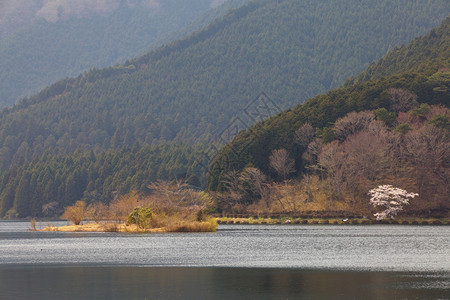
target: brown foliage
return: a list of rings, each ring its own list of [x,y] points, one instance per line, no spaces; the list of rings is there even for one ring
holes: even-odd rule
[[[274,150],[273,149],[272,154],[269,158],[269,162],[272,169],[284,180],[286,180],[288,175],[294,172],[295,172],[295,160],[289,157],[289,152],[285,149],[277,149],[279,150]]]
[[[341,142],[351,135],[355,134],[359,132],[368,128],[370,123],[375,120],[375,116],[374,112],[368,111],[361,112],[352,112],[348,114],[344,117],[336,121],[334,126],[334,130],[335,138]]]
[[[310,123],[305,123],[299,128],[295,131],[294,138],[294,142],[304,147],[308,146],[312,141],[314,137],[315,131],[313,127],[312,127]]]
[[[88,217],[89,219],[94,221],[95,223],[99,223],[109,218],[108,206],[103,203],[99,202],[95,202],[97,203],[92,203],[87,207]]]
[[[87,211],[86,204],[84,201],[78,201],[72,206],[70,206],[66,207],[64,212],[61,218],[65,219],[72,222],[76,225],[78,225],[84,220],[87,215]]]
[[[387,90],[391,103],[391,109],[397,113],[400,112],[405,112],[417,106],[418,106],[417,97],[417,95],[413,93],[408,90],[400,88],[391,88]]]
[[[119,222],[126,222],[129,215],[135,207],[140,205],[141,196],[135,192],[128,193],[130,194],[122,196],[110,203],[109,208],[109,215],[110,219]]]

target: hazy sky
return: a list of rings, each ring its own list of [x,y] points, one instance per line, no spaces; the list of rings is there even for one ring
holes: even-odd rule
[[[37,17],[44,18],[50,22],[55,22],[61,19],[67,19],[73,17],[86,17],[94,14],[103,15],[107,15],[120,7],[119,3],[123,1],[130,7],[136,7],[140,6],[156,12],[161,6],[162,0],[0,0],[0,38],[5,35],[26,24]],[[228,0],[210,0],[212,9],[227,1]],[[190,0],[179,0],[182,1],[192,1]]]

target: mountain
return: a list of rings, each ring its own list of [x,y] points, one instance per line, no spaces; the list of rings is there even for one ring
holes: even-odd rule
[[[37,1],[8,0],[1,3],[0,40],[0,90],[0,106],[11,105],[17,102],[19,98],[33,94],[51,83],[68,76],[76,76],[87,69],[106,67],[148,52],[150,48],[159,46],[178,37],[173,33],[182,30],[183,35],[198,29],[209,24],[212,18],[221,16],[230,9],[244,4],[248,0],[230,0],[226,1],[202,0],[187,1],[173,0],[160,1],[128,0],[112,0],[107,2],[95,0],[53,1]],[[197,26],[188,25],[198,19]]]
[[[79,149],[118,149],[137,141],[150,144],[169,141],[195,143],[208,142],[212,134],[222,129],[246,106],[247,102],[263,91],[281,108],[288,107],[339,85],[347,78],[364,70],[365,66],[386,51],[389,45],[408,41],[448,14],[450,7],[446,1],[425,2],[421,1],[377,1],[369,5],[355,0],[346,2],[266,1],[254,1],[232,12],[225,17],[191,36],[158,49],[140,58],[106,69],[96,69],[78,77],[60,81],[32,97],[25,99],[13,108],[2,111],[0,123],[0,146],[9,136],[18,141],[8,146],[10,155],[6,160],[11,160],[20,145],[25,141],[32,149],[33,154],[38,154],[32,144],[41,144],[41,149],[69,153]]]
[[[349,79],[344,85],[348,85],[379,78],[385,76],[389,76],[398,73],[414,71],[419,71],[429,75],[448,63],[449,44],[450,36],[448,30],[450,20],[448,17],[439,27],[434,29],[427,35],[423,37],[417,37],[407,46],[396,47],[385,56],[377,62],[371,63],[366,70],[354,78]]]
[[[113,164],[141,172],[142,160],[126,160],[133,156],[131,147],[157,147],[161,145],[191,144],[193,148],[167,148],[176,158],[182,151],[189,151],[176,171],[170,171],[170,159],[161,160],[151,151],[146,151],[148,159],[154,162],[152,168],[162,170],[159,179],[170,179],[191,170],[196,161],[209,154],[209,149],[198,145],[216,146],[209,143],[220,129],[238,126],[233,123],[246,113],[251,119],[263,104],[271,104],[275,110],[300,103],[306,99],[341,84],[345,79],[361,71],[372,61],[386,52],[390,45],[406,42],[448,15],[450,7],[446,1],[425,2],[421,1],[378,1],[371,3],[356,1],[337,2],[333,1],[259,1],[251,2],[231,12],[202,30],[153,51],[139,58],[104,69],[94,69],[78,77],[62,80],[0,113],[0,153],[2,213],[22,216],[42,214],[39,207],[46,198],[31,185],[33,175],[37,183],[46,178],[41,171],[48,165],[68,164],[57,168],[70,170],[51,181],[63,191],[72,175],[88,173],[72,167],[72,162],[82,160],[86,153],[93,153],[92,162],[106,153],[122,152],[124,165],[118,155]],[[134,176],[125,172],[121,179],[94,178],[99,164],[93,164],[91,180],[80,182],[77,195],[87,196],[98,193],[104,202],[112,200],[111,191],[146,188],[144,183],[154,179],[153,175]],[[320,117],[329,115],[330,120],[347,107],[337,107],[336,112],[323,110],[316,123],[329,121]],[[33,199],[34,195],[40,199],[34,207],[30,204],[18,207],[19,199]],[[65,205],[73,201],[72,197],[58,202]],[[259,97],[253,101],[261,91],[266,91]],[[263,118],[265,114],[261,113],[255,118]],[[52,168],[46,173],[55,174]],[[359,105],[366,105],[364,98]],[[256,158],[259,150],[255,147]]]
[[[291,209],[297,210],[299,205],[305,207],[319,207],[328,201],[328,209],[339,207],[352,210],[357,215],[370,213],[367,192],[378,185],[387,184],[399,185],[420,194],[411,209],[411,214],[448,216],[450,185],[449,149],[450,143],[450,18],[446,18],[441,25],[423,37],[417,38],[408,45],[394,49],[376,63],[371,64],[366,71],[346,82],[344,86],[308,100],[304,103],[269,118],[240,133],[232,142],[225,146],[213,162],[209,171],[208,185],[211,190],[230,190],[230,178],[242,178],[249,168],[253,168],[273,179],[280,179],[280,172],[273,160],[282,152],[287,153],[284,168],[288,166],[287,162],[293,162],[288,171],[297,181],[284,187],[277,187],[278,192],[274,197],[288,193],[277,201],[286,207],[290,205],[288,199],[304,199]],[[254,199],[242,197],[240,203],[262,202],[251,208],[265,210],[272,206],[262,201],[264,197]],[[314,204],[313,197],[323,199]],[[234,202],[229,195],[228,206]]]
[[[431,104],[439,104],[450,106],[449,96],[450,84],[448,77],[450,66],[450,17],[443,21],[441,25],[423,37],[417,38],[407,46],[393,50],[375,64],[371,64],[365,72],[354,78],[367,78],[375,65],[382,65],[387,61],[397,61],[396,68],[389,66],[391,76],[384,76],[341,87],[328,93],[311,98],[304,103],[283,111],[257,124],[245,131],[241,131],[233,141],[224,147],[223,151],[216,157],[216,161],[213,165],[220,165],[220,168],[210,170],[210,188],[215,189],[222,174],[234,169],[241,170],[249,163],[270,174],[268,160],[271,152],[276,149],[283,148],[288,149],[296,159],[296,166],[301,168],[302,164],[301,154],[305,149],[293,143],[295,131],[305,123],[309,123],[315,128],[322,130],[331,126],[340,118],[353,111],[361,111],[382,108],[388,109],[390,104],[386,92],[389,88],[404,88],[416,94],[419,102]],[[426,68],[417,68],[425,64]],[[420,61],[416,58],[420,54]]]

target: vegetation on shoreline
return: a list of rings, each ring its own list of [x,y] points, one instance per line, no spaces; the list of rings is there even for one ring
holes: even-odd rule
[[[242,217],[218,217],[217,220],[218,224],[239,225],[296,225],[300,224],[305,225],[368,225],[386,224],[405,225],[450,225],[450,219],[446,218],[400,218],[393,220],[379,220],[364,218],[305,218],[285,216],[272,218],[273,217],[252,217],[244,216]]]
[[[148,185],[152,192],[146,196],[135,192],[119,197],[108,205],[98,202],[87,205],[84,201],[78,201],[72,206],[66,207],[62,218],[72,222],[73,226],[58,228],[50,227],[45,230],[54,231],[107,231],[130,232],[214,232],[217,227],[217,221],[209,215],[208,211],[212,205],[211,198],[203,192],[192,190],[189,186],[178,181],[158,181]],[[93,222],[95,224],[80,224],[85,220]]]

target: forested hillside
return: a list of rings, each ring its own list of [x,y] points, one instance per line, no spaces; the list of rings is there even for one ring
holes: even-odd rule
[[[9,0],[0,2],[0,96],[0,107],[14,104],[22,97],[34,94],[44,87],[64,77],[75,76],[88,69],[105,67],[145,53],[151,48],[176,37],[173,33],[179,30],[186,34],[209,24],[211,18],[223,15],[227,10],[241,5],[249,0],[228,0],[225,7],[217,7],[225,1],[203,0],[128,1],[122,0],[101,1],[95,0],[50,1],[26,0]],[[202,16],[196,27],[182,28]]]
[[[98,153],[90,152],[75,154],[69,156],[51,155],[45,155],[40,158],[3,173],[0,182],[0,217],[52,216],[61,214],[63,207],[71,205],[78,200],[82,200],[88,203],[102,202],[107,203],[119,196],[131,191],[146,192],[148,184],[159,179],[184,179],[186,183],[198,185],[198,177],[204,176],[192,168],[192,163],[197,157],[199,150],[190,146],[180,145],[143,146],[136,144],[130,148],[125,148],[117,152],[104,152]]]
[[[2,112],[0,123],[0,145],[3,151],[0,162],[8,164],[24,141],[30,147],[32,156],[51,150],[60,153],[70,153],[77,149],[117,149],[138,141],[142,143],[159,143],[169,141],[196,143],[208,141],[211,134],[225,127],[251,99],[263,91],[281,107],[290,106],[337,86],[347,78],[363,70],[364,66],[386,51],[390,45],[407,41],[431,25],[438,19],[446,15],[450,8],[447,1],[424,2],[420,1],[379,1],[363,5],[358,1],[339,2],[271,1],[254,1],[192,36],[152,52],[142,58],[106,69],[91,71],[77,78],[64,80],[23,101],[15,107]]]
[[[422,72],[428,75],[433,73],[448,62],[448,54],[450,50],[450,37],[448,28],[450,21],[448,17],[442,25],[434,29],[427,35],[423,37],[417,37],[407,46],[403,45],[395,48],[384,57],[377,62],[372,63],[364,72],[346,82],[347,85],[391,75],[397,73],[415,71]]]
[[[391,45],[406,42],[448,14],[450,8],[447,1],[377,1],[373,3],[323,1],[260,1],[252,2],[234,11],[193,35],[158,49],[140,58],[105,69],[95,69],[76,78],[65,79],[51,86],[34,96],[23,100],[13,108],[3,110],[0,115],[0,165],[2,172],[2,192],[0,199],[3,215],[43,215],[38,206],[48,200],[30,180],[48,166],[59,162],[57,169],[67,170],[56,184],[62,190],[75,170],[69,164],[91,153],[96,157],[111,155],[116,151],[128,157],[124,147],[131,147],[137,142],[144,148],[169,143],[205,144],[245,107],[248,101],[264,90],[281,107],[290,106],[338,85],[350,76],[359,72],[374,59],[383,55]],[[125,192],[129,189],[145,190],[145,183],[155,178],[148,173],[138,179],[125,172],[122,181],[101,179],[94,184],[90,180],[80,187],[77,196],[96,194],[107,203],[114,197],[113,191]],[[345,96],[336,106],[326,99],[317,110],[313,104],[310,118],[316,118],[316,126],[323,126],[345,115],[347,109],[363,108],[371,105],[370,93],[376,94],[385,82],[380,82],[377,90],[363,91],[359,102],[347,101]],[[158,175],[160,179],[172,179],[174,174],[192,168],[200,146],[186,147],[187,153],[175,172],[165,172]],[[398,77],[399,82],[414,80],[410,83],[431,97],[428,102],[442,102],[443,97],[433,93],[424,82],[427,78],[420,77]],[[153,170],[170,170],[171,159],[161,159],[148,151]],[[261,149],[251,149],[254,160],[262,157],[276,146],[260,140]],[[128,169],[141,170],[142,160],[129,160]],[[35,198],[42,202],[37,206],[19,204],[24,199],[30,200]],[[69,204],[73,197],[56,200],[58,207]],[[177,157],[183,148],[166,151]],[[236,163],[251,163],[251,159],[244,158]],[[356,98],[363,87],[354,87]],[[121,159],[118,155],[113,162],[118,163]],[[265,139],[270,142],[270,132]],[[94,169],[100,166],[92,163]]]
[[[450,21],[448,17],[439,27],[405,47],[395,49],[379,62],[379,72],[388,69],[389,76],[375,76],[372,65],[360,77],[361,83],[351,84],[313,98],[304,103],[257,124],[248,130],[240,133],[233,142],[226,146],[212,164],[209,176],[209,189],[225,191],[221,198],[222,208],[229,211],[242,210],[242,204],[255,212],[260,210],[284,212],[317,209],[337,209],[352,210],[357,214],[366,214],[370,212],[367,192],[378,185],[390,184],[418,193],[419,197],[410,209],[420,214],[433,213],[447,215],[450,208],[450,164],[450,110]],[[292,177],[292,182],[284,186],[264,185],[273,180],[281,182]],[[267,188],[257,188],[248,183],[249,171],[254,181]],[[370,75],[376,78],[364,81]]]

